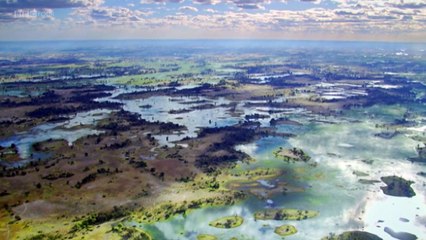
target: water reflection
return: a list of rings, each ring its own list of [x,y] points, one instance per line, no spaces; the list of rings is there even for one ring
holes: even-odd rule
[[[425,181],[415,174],[421,170],[426,171],[425,166],[411,163],[405,159],[415,154],[414,148],[417,142],[403,135],[390,139],[377,138],[373,135],[378,131],[375,127],[375,122],[357,123],[343,121],[339,124],[313,124],[302,127],[277,126],[285,131],[292,130],[300,135],[289,139],[278,137],[266,137],[252,143],[240,145],[235,148],[247,153],[257,160],[255,163],[240,165],[239,167],[247,169],[271,167],[283,169],[283,174],[279,179],[293,186],[303,188],[304,192],[290,192],[277,194],[266,200],[252,197],[234,206],[200,209],[192,212],[186,217],[179,216],[167,221],[148,226],[140,224],[140,227],[160,230],[166,239],[196,239],[197,234],[213,234],[224,240],[235,236],[241,239],[282,239],[273,233],[274,228],[282,224],[293,224],[298,230],[297,234],[285,239],[318,239],[332,232],[337,233],[350,230],[363,230],[371,232],[385,239],[389,239],[389,235],[383,231],[383,227],[389,227],[396,231],[407,231],[420,237],[426,235],[426,230],[420,222],[424,217],[426,192],[422,183]],[[369,179],[378,179],[382,176],[397,175],[416,182],[413,186],[418,196],[411,198],[398,198],[384,195],[380,188],[383,184],[366,185],[360,183],[355,171],[365,172]],[[320,213],[319,217],[303,221],[254,221],[253,212],[270,207],[271,201],[276,207],[318,210]],[[305,150],[319,163],[316,167],[303,163],[287,163],[274,157],[272,151],[280,147],[297,147]],[[245,223],[238,228],[227,230],[218,229],[208,226],[208,222],[221,217],[236,214],[244,217]],[[365,159],[375,159],[372,164],[364,162]],[[341,143],[349,144],[353,147],[340,147]],[[400,217],[408,219],[408,222],[401,223]],[[271,183],[265,181],[266,187],[270,187]]]

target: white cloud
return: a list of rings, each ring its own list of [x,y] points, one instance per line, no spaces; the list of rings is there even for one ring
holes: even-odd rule
[[[194,7],[190,6],[183,6],[179,8],[179,11],[183,11],[194,12],[198,12],[198,9]]]
[[[69,20],[75,23],[97,24],[112,25],[117,25],[141,23],[145,21],[144,18],[152,14],[152,12],[145,12],[137,10],[133,10],[123,7],[94,7],[92,8],[85,8],[75,9],[72,14],[74,18]]]
[[[254,9],[265,9],[264,5],[269,4],[272,2],[269,0],[229,0],[229,2],[235,4],[238,8],[243,9],[249,10]]]
[[[187,0],[185,6],[179,5],[185,0],[144,0],[144,3],[157,3],[160,4],[149,8],[150,12],[137,10],[132,7],[109,7],[93,4],[103,2],[98,0],[86,1],[75,0],[81,2],[90,3],[72,10],[71,16],[65,20],[55,20],[55,23],[61,21],[60,27],[64,29],[76,26],[87,29],[93,28],[103,32],[107,35],[113,31],[127,31],[126,34],[136,34],[137,30],[143,31],[142,37],[151,34],[160,33],[156,36],[164,37],[174,33],[173,37],[182,34],[206,36],[206,31],[212,31],[212,37],[221,36],[232,36],[232,34],[247,34],[247,36],[291,36],[302,38],[316,34],[324,37],[355,36],[372,37],[393,36],[421,36],[426,35],[426,8],[422,7],[422,1],[408,0],[338,0],[308,1],[314,3],[322,3],[318,5],[303,4],[309,8],[302,10],[289,10],[282,7],[275,9],[277,4],[271,4],[271,0]],[[37,22],[33,16],[13,16],[10,9],[0,8],[0,23],[5,24],[12,21],[23,22]],[[327,1],[334,1],[335,8],[323,8],[322,4]],[[201,4],[212,5],[220,3],[220,9],[202,8]],[[175,12],[165,11],[170,3],[180,4],[173,8],[179,10]],[[251,11],[251,9],[264,9],[264,11]],[[120,30],[114,29],[114,26],[120,26]]]
[[[193,3],[198,4],[213,5],[215,5],[221,3],[221,0],[193,0]]]
[[[98,6],[102,4],[105,0],[36,0],[38,1],[30,0],[0,0],[0,8],[13,9],[27,9],[60,8],[85,7]]]
[[[141,4],[158,4],[175,3],[181,3],[185,1],[183,0],[141,0]]]
[[[103,7],[80,9],[75,10],[74,16],[80,16],[80,22],[97,25],[102,24],[109,25],[124,24],[135,25],[148,29],[166,29],[176,26],[187,29],[213,29],[223,31],[245,31],[260,32],[269,31],[278,33],[283,31],[297,35],[316,33],[325,35],[366,34],[389,34],[425,31],[426,27],[422,24],[426,21],[426,15],[424,10],[414,9],[403,9],[383,6],[372,8],[363,5],[353,8],[347,7],[351,4],[359,4],[352,1],[346,1],[336,9],[312,8],[305,10],[294,11],[290,10],[271,10],[259,13],[225,11],[227,12],[218,12],[212,9],[204,9],[205,14],[200,13],[193,17],[189,12],[199,12],[197,8],[188,5],[179,8],[179,14],[171,14],[164,17],[159,17],[155,14],[122,8]],[[233,4],[267,4],[267,1],[247,0],[232,1]]]
[[[104,0],[39,0],[36,1],[32,0],[0,0],[0,22],[26,21],[43,20],[54,20],[54,13],[52,9],[67,8],[77,8],[94,7],[99,6],[104,3]]]

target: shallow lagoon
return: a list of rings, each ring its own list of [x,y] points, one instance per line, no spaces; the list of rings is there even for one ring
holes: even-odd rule
[[[153,136],[163,145],[172,145],[171,142],[180,140],[186,137],[197,137],[197,131],[202,127],[219,127],[233,125],[238,123],[239,119],[235,118],[230,118],[226,111],[226,107],[218,107],[173,114],[169,113],[170,111],[175,110],[189,109],[194,107],[198,107],[203,104],[210,103],[218,106],[222,104],[228,104],[229,102],[222,98],[216,100],[212,100],[201,97],[184,97],[175,99],[167,96],[156,96],[146,99],[132,100],[124,101],[124,110],[140,114],[141,118],[154,122],[154,121],[169,122],[185,126],[187,130],[177,134],[158,136]],[[143,108],[144,105],[151,105],[151,108]],[[193,102],[197,102],[199,101],[206,101],[202,103],[190,103]],[[169,141],[165,140],[168,136]]]
[[[407,161],[408,158],[416,155],[415,147],[419,143],[402,134],[390,139],[382,139],[373,135],[379,131],[374,127],[376,122],[372,121],[363,123],[336,125],[325,125],[316,127],[311,133],[289,140],[292,144],[307,150],[321,165],[327,165],[338,170],[340,179],[348,180],[350,186],[362,194],[361,198],[353,202],[352,211],[353,218],[358,220],[365,229],[385,239],[390,237],[382,230],[386,226],[398,231],[405,231],[415,234],[419,237],[426,235],[426,229],[418,222],[426,211],[425,204],[426,191],[423,184],[425,180],[418,176],[417,172],[426,170],[426,166]],[[366,172],[369,176],[361,178],[376,180],[380,180],[380,177],[396,175],[416,182],[413,186],[417,195],[412,198],[393,197],[384,195],[379,187],[385,185],[381,183],[370,185],[364,185],[358,182],[360,178],[355,175],[354,171]],[[402,217],[409,219],[409,223],[403,223],[398,220]],[[373,164],[369,165],[361,160],[374,160]],[[351,190],[345,186],[346,191]],[[378,223],[381,219],[384,223]],[[318,142],[323,143],[318,146]]]
[[[170,122],[181,125],[186,127],[186,130],[166,135],[154,135],[161,145],[173,146],[175,142],[181,140],[186,137],[196,137],[198,132],[201,128],[214,127],[222,127],[235,125],[244,120],[245,115],[260,114],[264,114],[264,108],[254,107],[246,107],[245,104],[249,101],[244,101],[237,104],[235,108],[236,116],[230,112],[232,102],[224,98],[213,99],[202,97],[189,97],[185,96],[174,98],[167,96],[154,96],[146,99],[128,100],[122,101],[124,110],[139,114],[144,119],[152,122],[157,121],[166,122]],[[269,126],[269,121],[273,118],[278,118],[295,114],[305,113],[304,109],[286,109],[285,113],[274,113],[265,118],[256,120],[263,126]],[[203,108],[204,104],[212,104],[214,107]],[[183,112],[171,113],[169,111],[189,110]],[[148,105],[153,106],[149,108],[142,107]]]
[[[241,239],[282,239],[273,233],[274,228],[282,224],[292,224],[298,229],[298,233],[285,239],[318,239],[332,233],[339,233],[350,230],[362,230],[371,232],[385,239],[391,238],[383,229],[388,227],[396,231],[410,232],[420,238],[426,235],[426,230],[424,226],[426,193],[424,186],[424,179],[415,173],[426,170],[426,166],[410,162],[406,159],[416,155],[415,147],[419,143],[409,138],[407,134],[400,134],[390,139],[386,139],[374,136],[382,130],[375,128],[376,124],[392,121],[400,117],[397,112],[384,109],[385,113],[382,117],[378,109],[372,108],[367,111],[375,111],[375,117],[365,122],[355,122],[354,112],[339,119],[334,119],[337,124],[321,123],[313,123],[303,126],[283,125],[278,127],[282,132],[295,133],[299,135],[293,138],[269,137],[263,138],[251,143],[237,146],[236,148],[252,156],[258,161],[248,164],[240,164],[237,168],[248,169],[272,167],[283,169],[283,175],[274,181],[282,181],[292,186],[304,189],[304,192],[291,192],[276,195],[267,200],[262,200],[252,196],[236,205],[227,207],[217,207],[195,210],[185,217],[179,216],[167,221],[149,225],[140,225],[140,227],[149,229],[155,234],[162,234],[167,239],[195,239],[198,234],[213,234],[222,239],[237,237]],[[273,206],[280,208],[294,208],[320,211],[320,215],[316,218],[302,221],[254,221],[253,212]],[[359,182],[360,178],[380,180],[380,177],[394,174],[416,182],[413,187],[417,195],[412,198],[385,196],[380,188],[384,183],[366,185]],[[287,163],[274,157],[272,152],[280,147],[288,148],[293,147],[304,149],[318,165],[314,166],[304,163]],[[208,222],[214,219],[235,214],[243,216],[245,221],[239,228],[229,230],[217,229],[208,226]],[[364,177],[357,177],[353,171],[360,171],[369,175]],[[361,160],[374,160],[371,165]],[[399,218],[406,218],[410,222],[402,222]]]

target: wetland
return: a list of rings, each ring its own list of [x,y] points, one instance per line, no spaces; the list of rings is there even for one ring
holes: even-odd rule
[[[0,239],[271,239],[402,239],[423,239],[426,235],[426,186],[425,172],[426,116],[425,45],[384,44],[381,48],[348,42],[328,43],[326,48],[284,42],[259,48],[259,42],[246,43],[239,48],[229,48],[210,43],[180,41],[171,45],[164,42],[150,43],[162,50],[156,54],[144,50],[144,42],[136,41],[110,52],[113,43],[102,42],[96,47],[78,41],[79,48],[70,50],[66,46],[53,44],[41,53],[22,46],[12,54],[7,51],[9,44],[0,44],[3,60],[0,67]],[[59,57],[74,59],[72,64],[60,62]],[[403,48],[407,55],[396,55]]]

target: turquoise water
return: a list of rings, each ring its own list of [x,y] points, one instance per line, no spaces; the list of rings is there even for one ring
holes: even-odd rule
[[[262,138],[252,143],[237,146],[236,148],[255,158],[256,162],[248,164],[240,164],[239,168],[248,169],[271,167],[282,169],[283,175],[269,182],[274,184],[280,182],[302,189],[302,192],[290,192],[277,194],[268,199],[259,199],[253,196],[246,200],[233,206],[217,207],[195,210],[185,217],[178,216],[166,221],[150,225],[138,225],[168,239],[195,239],[198,234],[212,234],[222,239],[234,237],[241,239],[282,239],[273,232],[275,227],[284,224],[291,224],[297,227],[298,233],[285,239],[319,239],[332,232],[337,233],[350,230],[367,230],[387,240],[390,236],[382,230],[387,226],[397,231],[405,231],[415,234],[419,237],[426,236],[426,229],[422,222],[426,212],[424,179],[415,174],[419,171],[426,171],[425,165],[413,164],[405,159],[416,155],[415,147],[419,143],[411,139],[408,134],[400,134],[390,139],[386,139],[374,136],[382,130],[377,128],[376,124],[390,121],[401,117],[396,110],[389,113],[389,109],[384,109],[385,115],[380,117],[380,110],[372,108],[379,116],[363,122],[355,122],[346,115],[339,119],[334,119],[337,124],[321,123],[313,123],[303,126],[283,125],[278,127],[282,132],[297,133],[296,137],[289,138],[275,137]],[[413,186],[417,194],[414,198],[398,198],[384,195],[380,189],[384,184],[365,185],[358,182],[359,178],[352,172],[361,171],[367,174],[366,179],[380,180],[382,176],[398,175],[415,182]],[[254,212],[271,206],[275,207],[317,210],[321,214],[316,218],[300,221],[255,221],[253,217]],[[304,149],[312,157],[312,161],[317,162],[316,166],[304,163],[287,163],[274,157],[272,152],[280,147],[296,147]],[[221,217],[235,214],[244,217],[245,221],[243,225],[235,229],[225,230],[208,226],[208,222]],[[409,223],[401,223],[400,216],[409,219]],[[374,160],[373,164],[369,165],[361,160]]]

